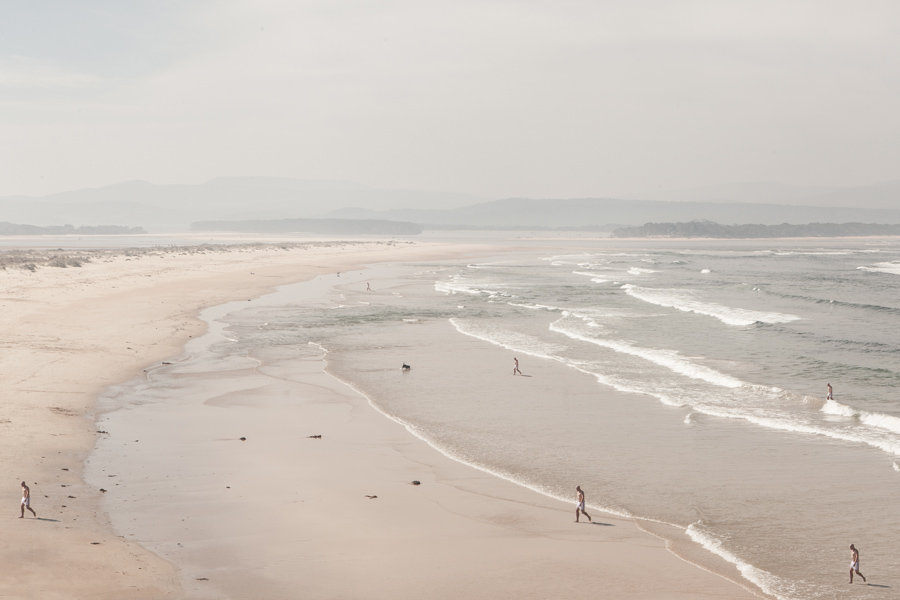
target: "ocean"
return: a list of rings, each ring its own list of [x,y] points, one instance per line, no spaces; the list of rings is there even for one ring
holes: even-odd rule
[[[714,555],[731,566],[745,583],[783,600],[846,598],[851,542],[861,551],[861,570],[873,585],[853,589],[856,598],[882,598],[900,583],[897,496],[900,486],[900,246],[896,240],[866,240],[736,241],[580,241],[555,250],[533,246],[478,260],[383,265],[284,288],[261,303],[235,307],[217,317],[223,338],[193,351],[216,355],[234,379],[251,361],[289,372],[293,353],[323,352],[329,372],[367,396],[372,406],[448,456],[572,505],[575,484],[586,491],[589,509],[635,518],[653,532],[654,523],[670,527],[695,546],[686,556]],[[116,388],[115,403],[132,402],[128,418],[141,419],[139,397],[162,402],[178,393],[170,378]],[[327,292],[312,294],[307,286],[324,284]],[[523,376],[513,375],[513,358],[518,359]],[[827,383],[834,387],[834,400],[826,400]]]

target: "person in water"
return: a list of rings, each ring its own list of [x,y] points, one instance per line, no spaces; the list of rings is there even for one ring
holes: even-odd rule
[[[830,383],[827,383],[827,394],[826,399],[829,400],[833,400],[833,389]]]
[[[589,522],[593,522],[590,516],[585,510],[585,495],[580,486],[576,486],[577,496],[577,502],[575,514],[576,518],[576,523],[580,522],[579,521],[579,516],[581,512],[588,518]]]
[[[851,555],[850,576],[850,584],[854,583],[853,582],[853,578],[854,572],[862,578],[865,583],[867,578],[859,571],[859,553],[853,544],[850,544]]]

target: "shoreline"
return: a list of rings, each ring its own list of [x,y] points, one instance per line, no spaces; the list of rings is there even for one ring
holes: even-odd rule
[[[88,501],[77,511],[78,517],[72,519],[71,524],[80,517],[83,523],[86,519],[90,519],[89,525],[85,527],[80,526],[68,540],[77,542],[70,547],[56,549],[60,556],[64,556],[63,560],[70,560],[77,565],[74,569],[63,569],[69,573],[60,576],[59,580],[51,581],[49,586],[45,580],[38,594],[34,597],[51,598],[75,597],[70,594],[80,597],[89,593],[101,598],[154,598],[164,594],[177,594],[181,588],[178,580],[181,576],[174,564],[163,559],[131,541],[124,541],[116,536],[117,532],[103,531],[110,526],[110,522],[102,511],[97,511],[97,504],[102,496],[83,481],[83,462],[80,467],[64,472],[61,479],[58,473],[56,479],[69,481],[75,476],[81,481],[62,485],[68,486],[64,491],[69,497],[78,491],[78,496],[71,501],[61,500],[74,504],[77,499],[87,497]],[[203,331],[208,331],[208,327],[198,319],[198,310],[194,310],[192,318],[183,314],[186,310],[176,315],[181,322],[175,325],[172,330],[177,334],[175,338],[171,338],[164,344],[160,345],[160,341],[155,342],[153,352],[148,352],[144,355],[154,360],[142,361],[141,357],[136,355],[131,356],[129,362],[132,366],[130,371],[133,377],[141,367],[158,363],[173,356],[178,356],[185,350],[184,343],[196,337]],[[290,261],[281,261],[277,265],[268,264],[255,268],[254,274],[283,279],[279,282],[260,285],[246,281],[251,278],[244,274],[243,279],[254,291],[242,295],[250,296],[249,301],[258,299],[261,294],[270,293],[275,287],[291,282],[285,280],[306,281],[315,276],[306,270],[303,275],[295,273],[287,275],[284,271],[295,265]],[[416,261],[447,257],[447,252],[453,252],[460,256],[465,255],[491,253],[495,254],[509,252],[511,248],[492,248],[488,250],[483,246],[460,247],[456,246],[447,247],[435,244],[428,248],[416,248],[418,257],[414,258],[395,256],[388,256],[384,260],[399,260]],[[520,487],[516,484],[500,480],[493,475],[482,474],[486,482],[481,483],[488,489],[493,490],[501,496],[538,495],[528,490]],[[345,269],[351,265],[356,269],[365,264],[370,264],[380,261],[372,260],[372,253],[359,256],[357,252],[347,251],[336,256],[328,255],[330,259],[340,258],[338,266]],[[59,546],[60,540],[43,536],[39,539],[30,537],[16,539],[14,534],[12,542],[8,539],[0,545],[8,556],[12,556],[11,548],[18,548],[17,543],[35,542],[45,545],[49,542]],[[120,368],[126,365],[121,365],[117,375],[105,378],[104,382],[96,382],[92,391],[81,392],[82,400],[84,395],[93,397],[95,406],[98,392],[113,383],[128,380],[132,377],[122,376],[125,371]],[[695,564],[686,559],[681,559],[677,553],[666,549],[666,544],[660,541],[656,547],[663,550],[665,554],[684,566],[687,570],[682,574],[686,581],[697,576]],[[80,413],[77,406],[65,405],[56,407],[61,411],[50,410],[55,414],[68,416],[81,414],[83,418],[97,415],[96,409],[82,407]],[[524,503],[520,498],[508,498],[498,501],[505,505],[511,501],[516,504],[529,506],[528,511],[537,511],[542,513],[548,511],[556,512],[560,510],[551,506],[541,506],[533,500]],[[35,572],[13,575],[14,585],[27,586],[31,585],[35,577],[46,579],[40,569]],[[432,453],[451,463],[464,471],[472,469],[472,467],[456,462],[422,440],[415,438],[419,443],[428,448],[427,453]],[[101,550],[89,559],[82,557],[78,560],[72,560],[77,552],[83,552],[89,539],[100,539],[100,544],[90,550]],[[720,575],[714,575],[715,580],[728,588],[735,586],[734,597],[755,597],[746,592],[740,584],[736,586]],[[626,536],[630,543],[642,548],[646,546],[649,537],[657,534],[650,532],[645,535],[641,531],[637,537]],[[38,500],[35,504],[35,508],[40,508],[46,495],[40,492],[47,491],[48,485],[42,481],[37,490],[33,485],[32,492]],[[635,548],[625,549],[620,547],[619,552],[624,550],[630,561],[643,563],[648,556],[634,556]],[[238,295],[238,288],[232,281],[228,290],[217,290],[218,294],[212,294],[217,298],[228,296],[230,291],[232,296]],[[328,265],[316,264],[315,266],[305,265],[323,273],[333,272],[336,263],[332,262]],[[555,536],[567,535],[553,528],[552,532],[542,532],[546,539],[551,539]],[[472,475],[463,473],[455,478],[466,482],[463,487],[468,487]],[[666,588],[666,597],[681,597],[682,591],[677,591]],[[481,517],[472,515],[462,517],[464,524],[478,521]],[[390,421],[370,409],[372,416],[396,426],[395,421]],[[496,487],[514,486],[517,491],[496,492]],[[470,496],[475,492],[454,488],[459,495]],[[68,464],[77,457],[78,452],[70,448]],[[52,469],[45,469],[42,479],[52,479]],[[672,567],[669,561],[664,561],[669,571],[673,569],[677,573],[682,573],[681,568]],[[654,564],[659,560],[659,555],[654,552],[650,565],[644,565],[642,569]],[[403,447],[410,447],[409,440],[393,441]],[[454,471],[454,467],[443,465],[431,468]],[[43,518],[52,511],[44,507],[43,512],[39,511],[39,516]],[[205,306],[220,306],[223,302],[208,301]],[[621,522],[636,526],[632,528],[637,530],[640,526],[632,520]],[[526,533],[526,538],[542,534],[539,532],[531,531]],[[462,507],[469,504],[473,501],[469,498],[459,502]],[[463,592],[478,597],[477,590],[473,589]],[[444,498],[431,498],[430,502],[444,502]],[[207,294],[200,294],[204,299],[209,299],[208,290],[200,290]],[[93,442],[100,434],[87,434]],[[585,568],[596,566],[592,560],[585,564]],[[5,593],[16,588],[0,588],[0,592]],[[66,505],[69,517],[72,513],[72,505]],[[247,267],[242,261],[235,269]],[[415,461],[421,460],[421,451],[416,456]],[[277,254],[281,251],[276,249],[267,254]],[[234,275],[226,271],[219,276]],[[85,438],[86,432],[81,430],[81,439]],[[323,360],[322,372],[324,375],[326,366]],[[62,525],[55,527],[55,531],[66,527]],[[92,314],[93,321],[97,320],[98,314]],[[101,583],[95,580],[99,577],[105,578]],[[507,524],[500,525],[501,529],[509,528]],[[504,551],[502,544],[495,551]],[[504,513],[509,507],[497,509]],[[404,435],[411,437],[408,432],[404,427]],[[543,551],[533,550],[539,555],[543,555]],[[18,563],[14,558],[10,558],[12,564]],[[325,375],[337,382],[341,380]],[[573,556],[570,560],[578,560],[578,556]],[[241,293],[250,288],[240,288]],[[91,581],[85,581],[89,573]],[[637,591],[626,586],[632,593]],[[482,597],[493,597],[490,593]],[[464,546],[471,545],[471,539]],[[81,577],[76,576],[76,572],[80,572]],[[689,592],[685,597],[693,597]],[[370,404],[367,397],[362,396]],[[482,495],[482,499],[490,496]],[[267,255],[266,259],[274,258]],[[439,459],[431,462],[441,462]],[[547,501],[552,504],[557,501]],[[711,584],[714,588],[719,585]],[[28,594],[33,591],[30,587]],[[73,431],[67,435],[74,435]],[[7,465],[11,461],[4,461]],[[438,547],[434,551],[441,551]],[[528,591],[524,587],[522,592]],[[590,597],[586,592],[585,597]],[[110,288],[105,292],[111,292]],[[43,547],[40,551],[46,551]],[[690,589],[689,585],[684,589]],[[562,550],[563,555],[567,552]]]
[[[469,483],[463,488],[469,493],[487,497],[502,498],[506,502],[535,505],[557,513],[568,514],[568,510],[560,507],[574,504],[574,500],[554,493],[507,474],[473,462],[434,442],[416,431],[414,426],[388,412],[371,397],[350,382],[330,371],[326,353],[324,370],[337,381],[351,388],[364,399],[371,409],[387,420],[401,427],[413,438],[444,459],[455,463],[463,470],[472,470],[480,474],[476,483]],[[661,542],[668,553],[684,562],[713,576],[740,588],[754,598],[775,598],[741,574],[741,563],[728,559],[691,535],[688,528],[663,521],[633,516],[610,508],[589,500],[586,504],[596,520],[598,513],[604,521],[611,521],[620,526],[631,526],[643,533]],[[493,344],[478,338],[474,344],[483,346],[491,352]],[[517,352],[540,362],[541,357],[525,352]],[[487,493],[487,489],[502,488],[513,487],[502,492]],[[415,462],[431,464],[438,460],[427,461],[419,456]],[[566,523],[567,516],[558,517],[559,523]],[[509,352],[493,351],[506,357]],[[587,379],[594,379],[585,373],[581,373]]]
[[[430,584],[446,592],[429,591],[430,597],[492,597],[513,592],[524,597],[544,597],[558,586],[566,586],[570,596],[595,597],[595,580],[579,575],[565,582],[555,573],[561,569],[606,572],[614,564],[612,590],[627,597],[637,592],[628,579],[642,580],[639,573],[648,569],[656,573],[654,582],[640,584],[675,597],[714,593],[720,597],[757,598],[744,583],[722,576],[683,552],[674,552],[660,530],[650,532],[631,519],[600,517],[610,529],[573,528],[566,503],[450,457],[380,409],[374,401],[334,373],[332,362],[318,349],[293,348],[290,361],[302,363],[301,374],[255,355],[224,359],[230,366],[220,368],[204,349],[223,339],[221,317],[242,307],[236,302],[206,316],[216,332],[158,371],[160,395],[132,388],[134,408],[107,415],[100,426],[110,431],[108,457],[92,467],[102,483],[102,469],[115,472],[118,453],[126,453],[137,472],[124,482],[118,507],[121,533],[150,541],[150,547],[183,565],[184,585],[193,595],[236,590],[236,598],[261,588],[269,598],[294,597],[282,591],[302,585],[310,597],[343,597],[406,598]],[[259,562],[258,530],[280,539],[279,527],[294,531],[304,539],[285,543],[284,554],[301,552],[320,567],[311,573],[298,564],[286,570]],[[181,455],[190,450],[196,466],[174,464],[182,481],[168,481],[169,472],[152,457],[162,454]],[[326,282],[314,280],[293,287],[296,295],[277,301],[283,290],[259,300],[264,307],[318,295],[316,291],[300,294],[299,289]],[[320,565],[347,562],[363,570],[350,581]],[[535,560],[527,587],[522,587],[518,565],[524,560]],[[130,439],[158,439],[166,431],[170,442],[137,449]],[[176,509],[184,521],[140,525]],[[427,556],[441,555],[440,570],[455,579],[469,579],[469,588],[450,581]],[[396,585],[395,564],[419,564],[419,568],[403,570],[403,585]],[[356,514],[370,515],[365,532],[356,531]],[[173,385],[178,387],[176,408],[165,406]],[[249,583],[232,573],[267,573]],[[209,391],[201,383],[237,379]],[[217,540],[216,565],[209,558],[212,540]],[[266,496],[265,507],[258,505],[254,494],[256,489]],[[372,555],[371,543],[392,559]],[[308,432],[323,434],[323,440],[305,440]],[[233,535],[241,540],[240,547],[230,545]],[[141,417],[128,417],[129,410],[139,410]],[[239,431],[247,442],[234,442]],[[269,521],[273,510],[280,525]],[[472,545],[489,544],[490,552]],[[226,535],[222,521],[234,530]],[[142,429],[140,421],[157,425]],[[293,424],[316,423],[306,429]],[[165,541],[179,539],[177,548]],[[411,488],[413,478],[423,485]],[[489,574],[480,565],[491,564]]]
[[[113,534],[98,503],[102,494],[83,480],[84,462],[99,435],[93,422],[97,395],[108,386],[135,377],[144,368],[181,352],[185,342],[203,333],[206,325],[196,317],[200,309],[239,298],[256,297],[279,285],[304,280],[319,273],[356,267],[372,260],[399,260],[484,252],[486,247],[370,242],[355,243],[313,242],[285,251],[275,244],[237,251],[179,253],[163,256],[153,248],[134,250],[78,267],[4,270],[0,319],[6,332],[7,349],[0,361],[0,374],[7,384],[4,404],[0,409],[0,428],[7,433],[0,442],[1,469],[16,488],[7,490],[9,503],[17,502],[17,482],[27,480],[38,519],[22,519],[0,541],[6,572],[0,586],[0,596],[52,599],[80,597],[153,599],[178,590],[174,566],[133,543],[122,540]]]

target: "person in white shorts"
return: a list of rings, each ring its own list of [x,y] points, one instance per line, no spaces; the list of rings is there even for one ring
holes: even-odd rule
[[[853,578],[854,572],[862,578],[865,583],[867,578],[859,571],[859,553],[852,543],[850,544],[851,554],[850,577],[850,584],[854,583],[853,582]]]
[[[21,502],[21,513],[20,518],[24,518],[24,513],[26,509],[30,511],[36,519],[36,514],[34,510],[30,507],[30,488],[26,484],[24,480],[21,484],[23,496]]]
[[[590,516],[585,510],[585,497],[584,493],[581,489],[580,486],[576,486],[577,496],[577,503],[575,517],[576,515],[576,523],[579,522],[579,514],[582,513],[588,518],[589,522],[593,522]]]

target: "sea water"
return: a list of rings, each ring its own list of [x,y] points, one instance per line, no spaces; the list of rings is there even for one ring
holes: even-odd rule
[[[862,551],[862,571],[874,585],[853,589],[858,598],[884,598],[900,587],[897,495],[900,487],[900,245],[891,240],[782,242],[619,242],[574,244],[564,251],[531,249],[482,260],[377,266],[360,273],[333,275],[327,294],[298,301],[287,288],[260,306],[234,311],[222,318],[227,339],[209,349],[226,357],[265,356],[265,349],[315,344],[326,352],[330,371],[368,396],[374,406],[450,456],[553,497],[570,500],[576,483],[588,492],[589,508],[679,527],[701,548],[732,563],[747,583],[779,598],[844,598],[849,578],[849,543]],[[503,363],[469,365],[462,354],[472,342],[497,349]],[[514,379],[512,357],[518,358],[524,377]],[[412,366],[408,379],[398,369],[404,361]],[[826,383],[834,387],[834,400],[826,400]]]

